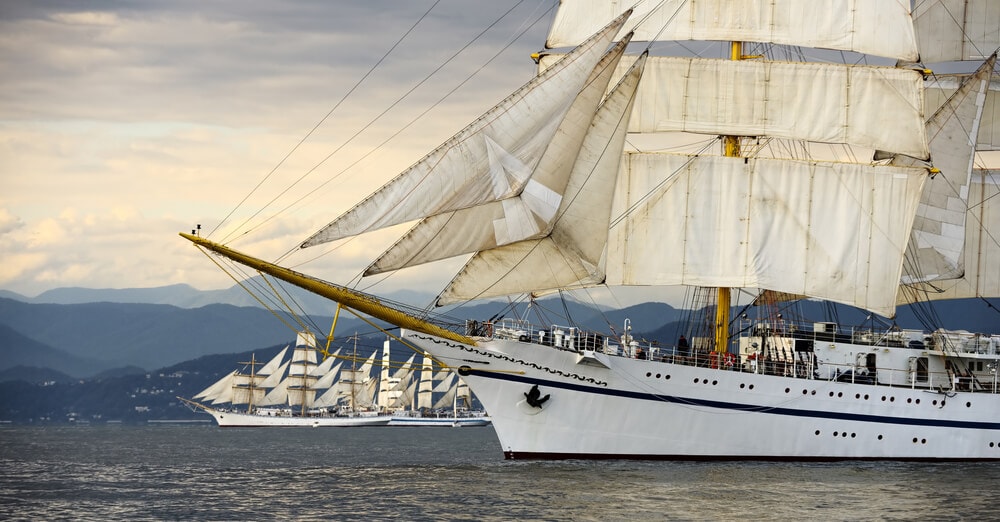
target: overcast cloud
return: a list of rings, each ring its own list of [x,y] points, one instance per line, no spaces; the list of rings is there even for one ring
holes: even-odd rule
[[[233,282],[177,234],[201,222],[206,232],[214,229],[434,2],[433,1],[343,0],[334,2],[164,1],[135,2],[8,2],[0,7],[0,195],[0,287],[31,296],[55,287],[126,288],[186,283],[201,289],[228,287]],[[533,76],[529,54],[541,48],[555,0],[442,0],[394,53],[236,213],[230,223],[240,224],[300,177],[306,177],[253,222],[290,206],[290,210],[260,224],[233,246],[273,260],[440,143]],[[401,231],[354,241],[300,269],[341,283],[350,280]],[[376,116],[466,45],[511,7],[515,9],[423,86],[332,157],[325,159]],[[445,282],[449,267],[393,275],[384,285],[437,292]],[[473,80],[374,154],[348,168],[474,72]],[[482,71],[477,70],[527,27],[527,32]],[[318,246],[290,261],[299,264],[325,252]]]

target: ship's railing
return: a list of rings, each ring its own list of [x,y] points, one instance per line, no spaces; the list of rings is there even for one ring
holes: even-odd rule
[[[503,319],[499,321],[466,321],[466,334],[470,336],[502,339],[533,343],[571,351],[598,351],[611,355],[648,358],[658,356],[661,350],[655,343],[638,341],[630,336],[613,337],[575,327],[554,324],[546,327],[535,325],[523,320],[513,319]]]
[[[875,368],[872,373],[857,364],[838,364],[827,362],[817,365],[809,361],[800,361],[793,357],[786,359],[768,359],[762,353],[740,358],[736,353],[719,353],[698,348],[682,354],[676,347],[662,347],[650,342],[640,342],[628,336],[613,337],[568,326],[555,325],[540,327],[522,320],[505,319],[498,321],[466,322],[466,335],[504,339],[537,344],[570,351],[598,351],[609,355],[731,371],[777,375],[800,378],[919,389],[967,391],[1000,393],[997,379],[1000,368],[990,367],[992,379],[985,379],[983,375],[959,374],[896,368]],[[849,342],[885,346],[924,348],[925,343],[915,343],[915,331],[898,331],[879,336],[872,335],[868,330],[854,330],[847,334],[838,334],[832,331],[774,330],[766,331],[746,329],[745,333],[785,334],[794,339]],[[972,336],[966,332],[949,332],[950,340],[934,339],[939,333],[926,337],[928,349],[946,342],[955,342],[954,350],[969,353],[1000,354],[1000,336]]]

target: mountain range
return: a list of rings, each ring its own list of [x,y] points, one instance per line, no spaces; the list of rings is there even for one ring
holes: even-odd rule
[[[201,292],[186,285],[144,289],[102,289],[62,288],[31,298],[0,291],[0,421],[27,422],[62,422],[75,419],[112,419],[140,422],[152,419],[199,418],[174,397],[192,395],[254,353],[264,357],[292,341],[302,324],[325,336],[332,322],[333,304],[309,294],[292,294],[295,301],[312,314],[296,316],[273,313],[259,305],[251,307],[236,297],[243,289]],[[479,320],[528,317],[535,324],[572,324],[617,336],[629,327],[635,337],[669,346],[683,330],[691,312],[662,303],[646,303],[615,310],[554,297],[535,301],[512,310],[505,302],[471,303],[449,313],[454,316]],[[932,316],[948,328],[991,333],[1000,332],[1000,313],[993,303],[981,299],[938,303],[933,314],[917,306],[900,308],[894,323],[851,308],[804,300],[782,312],[787,316],[821,317],[847,328],[881,328],[894,324],[903,328],[923,329],[920,319]],[[355,333],[368,338],[370,345],[380,344],[385,334],[363,320],[341,313],[333,341],[337,347]],[[736,323],[759,313],[749,306],[733,310]],[[394,299],[411,302],[428,301],[433,297],[412,294]],[[405,350],[397,350],[393,357],[405,357]]]

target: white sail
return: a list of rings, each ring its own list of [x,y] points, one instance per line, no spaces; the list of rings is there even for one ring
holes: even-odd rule
[[[385,253],[365,272],[366,276],[482,250],[542,235],[549,231],[566,189],[574,159],[578,154],[595,112],[607,89],[618,62],[628,43],[627,37],[617,43],[596,65],[586,83],[570,107],[527,182],[522,192],[509,198],[426,218],[419,223]]]
[[[314,400],[313,405],[314,408],[328,408],[337,406],[341,402],[344,397],[340,388],[335,386],[328,389]]]
[[[882,166],[872,167],[842,163],[639,153],[629,154],[613,216],[622,216],[621,222],[610,230],[607,284],[756,287],[826,299],[865,308],[887,316],[893,316],[903,255],[926,173],[923,169]]]
[[[448,377],[441,382],[438,386],[444,394],[432,406],[433,409],[448,408],[452,408],[457,392],[457,385],[458,377],[456,373],[451,373]]]
[[[1000,46],[1000,30],[997,22],[1000,18],[1000,3],[995,0],[923,0],[915,3],[913,15],[921,61],[926,63],[971,60],[983,60]]]
[[[993,151],[1000,150],[1000,81],[995,79],[990,82],[983,103],[983,111],[975,148],[980,151]],[[940,75],[926,82],[925,91],[926,114],[934,114],[957,90],[968,77],[967,75]]]
[[[914,285],[912,291],[900,292],[900,303],[932,300],[981,297],[986,298],[1000,298],[1000,269],[996,261],[1000,255],[1000,238],[995,231],[1000,230],[1000,172],[981,169],[974,172],[970,186],[966,216],[964,248],[962,254],[964,270],[961,278]]]
[[[565,198],[549,235],[541,239],[523,241],[497,248],[480,251],[472,258],[438,298],[439,305],[480,297],[488,297],[601,283],[605,275],[601,260],[606,245],[612,200],[625,138],[628,118],[645,61],[644,54],[633,65],[629,74],[614,88],[593,118],[589,131],[573,166]]]
[[[967,201],[975,151],[975,145],[994,63],[995,56],[985,62],[973,76],[967,79],[933,114],[928,120],[927,126],[934,166],[941,172],[925,183],[909,242],[902,280],[903,284],[961,277],[963,270],[960,258],[964,247]],[[914,163],[908,157],[894,159],[894,164],[905,165]]]
[[[278,354],[267,363],[261,367],[257,374],[262,375],[270,375],[276,372],[281,364],[284,357],[288,349],[287,345],[285,348],[281,350]]]
[[[214,401],[222,395],[227,394],[227,389],[230,394],[236,372],[231,372],[193,397],[195,399],[202,399],[206,401]]]
[[[257,404],[264,396],[266,390],[258,385],[263,378],[255,375],[235,373],[233,382],[231,403],[235,405],[238,404]]]
[[[310,375],[317,377],[321,377],[330,371],[336,361],[335,357],[327,357],[319,364],[310,371]]]
[[[415,407],[420,410],[430,408],[433,404],[433,367],[431,358],[426,352],[422,354],[422,359],[419,382],[417,392],[417,396],[415,402]]]
[[[291,362],[286,362],[280,366],[272,373],[264,378],[258,385],[262,388],[269,389],[278,385],[284,378],[285,373],[290,363]]]
[[[825,143],[848,144],[924,158],[929,156],[923,110],[923,77],[917,70],[836,64],[745,60],[733,61],[679,57],[651,56],[647,61],[629,127],[630,132],[685,132],[714,135],[762,136]],[[540,68],[558,59],[558,55],[543,57]],[[626,65],[619,63],[619,76],[624,75]],[[741,97],[734,100],[731,93],[742,93]]]
[[[909,1],[889,0],[742,0],[649,0],[642,2],[631,0],[561,0],[546,43],[549,48],[576,46],[598,29],[602,20],[611,19],[634,5],[635,11],[622,31],[635,30],[637,41],[689,40],[763,42],[851,51],[910,61],[917,60],[917,47]]]
[[[335,366],[330,369],[320,377],[313,385],[314,388],[319,389],[325,389],[333,386],[340,371],[343,362],[338,362]]]
[[[284,379],[266,393],[266,395],[256,404],[259,406],[274,406],[284,404],[288,399],[288,387],[289,381],[288,379]]]
[[[601,58],[626,17],[624,14],[571,53],[561,62],[531,81],[373,194],[305,241],[302,246],[306,247],[429,216],[507,198],[520,193],[567,111],[596,64]]]

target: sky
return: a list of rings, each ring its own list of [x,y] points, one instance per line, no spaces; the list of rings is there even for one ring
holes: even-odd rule
[[[58,287],[147,288],[183,283],[205,290],[232,287],[234,281],[178,234],[202,225],[202,235],[273,261],[473,120],[535,74],[529,54],[542,48],[555,0],[359,0],[272,2],[260,0],[178,1],[50,1],[0,3],[0,288],[30,296]],[[396,228],[335,248],[314,247],[290,257],[283,263],[334,282],[349,282],[405,229]],[[436,293],[465,260],[439,266],[405,270],[379,282],[372,290],[402,288]]]

